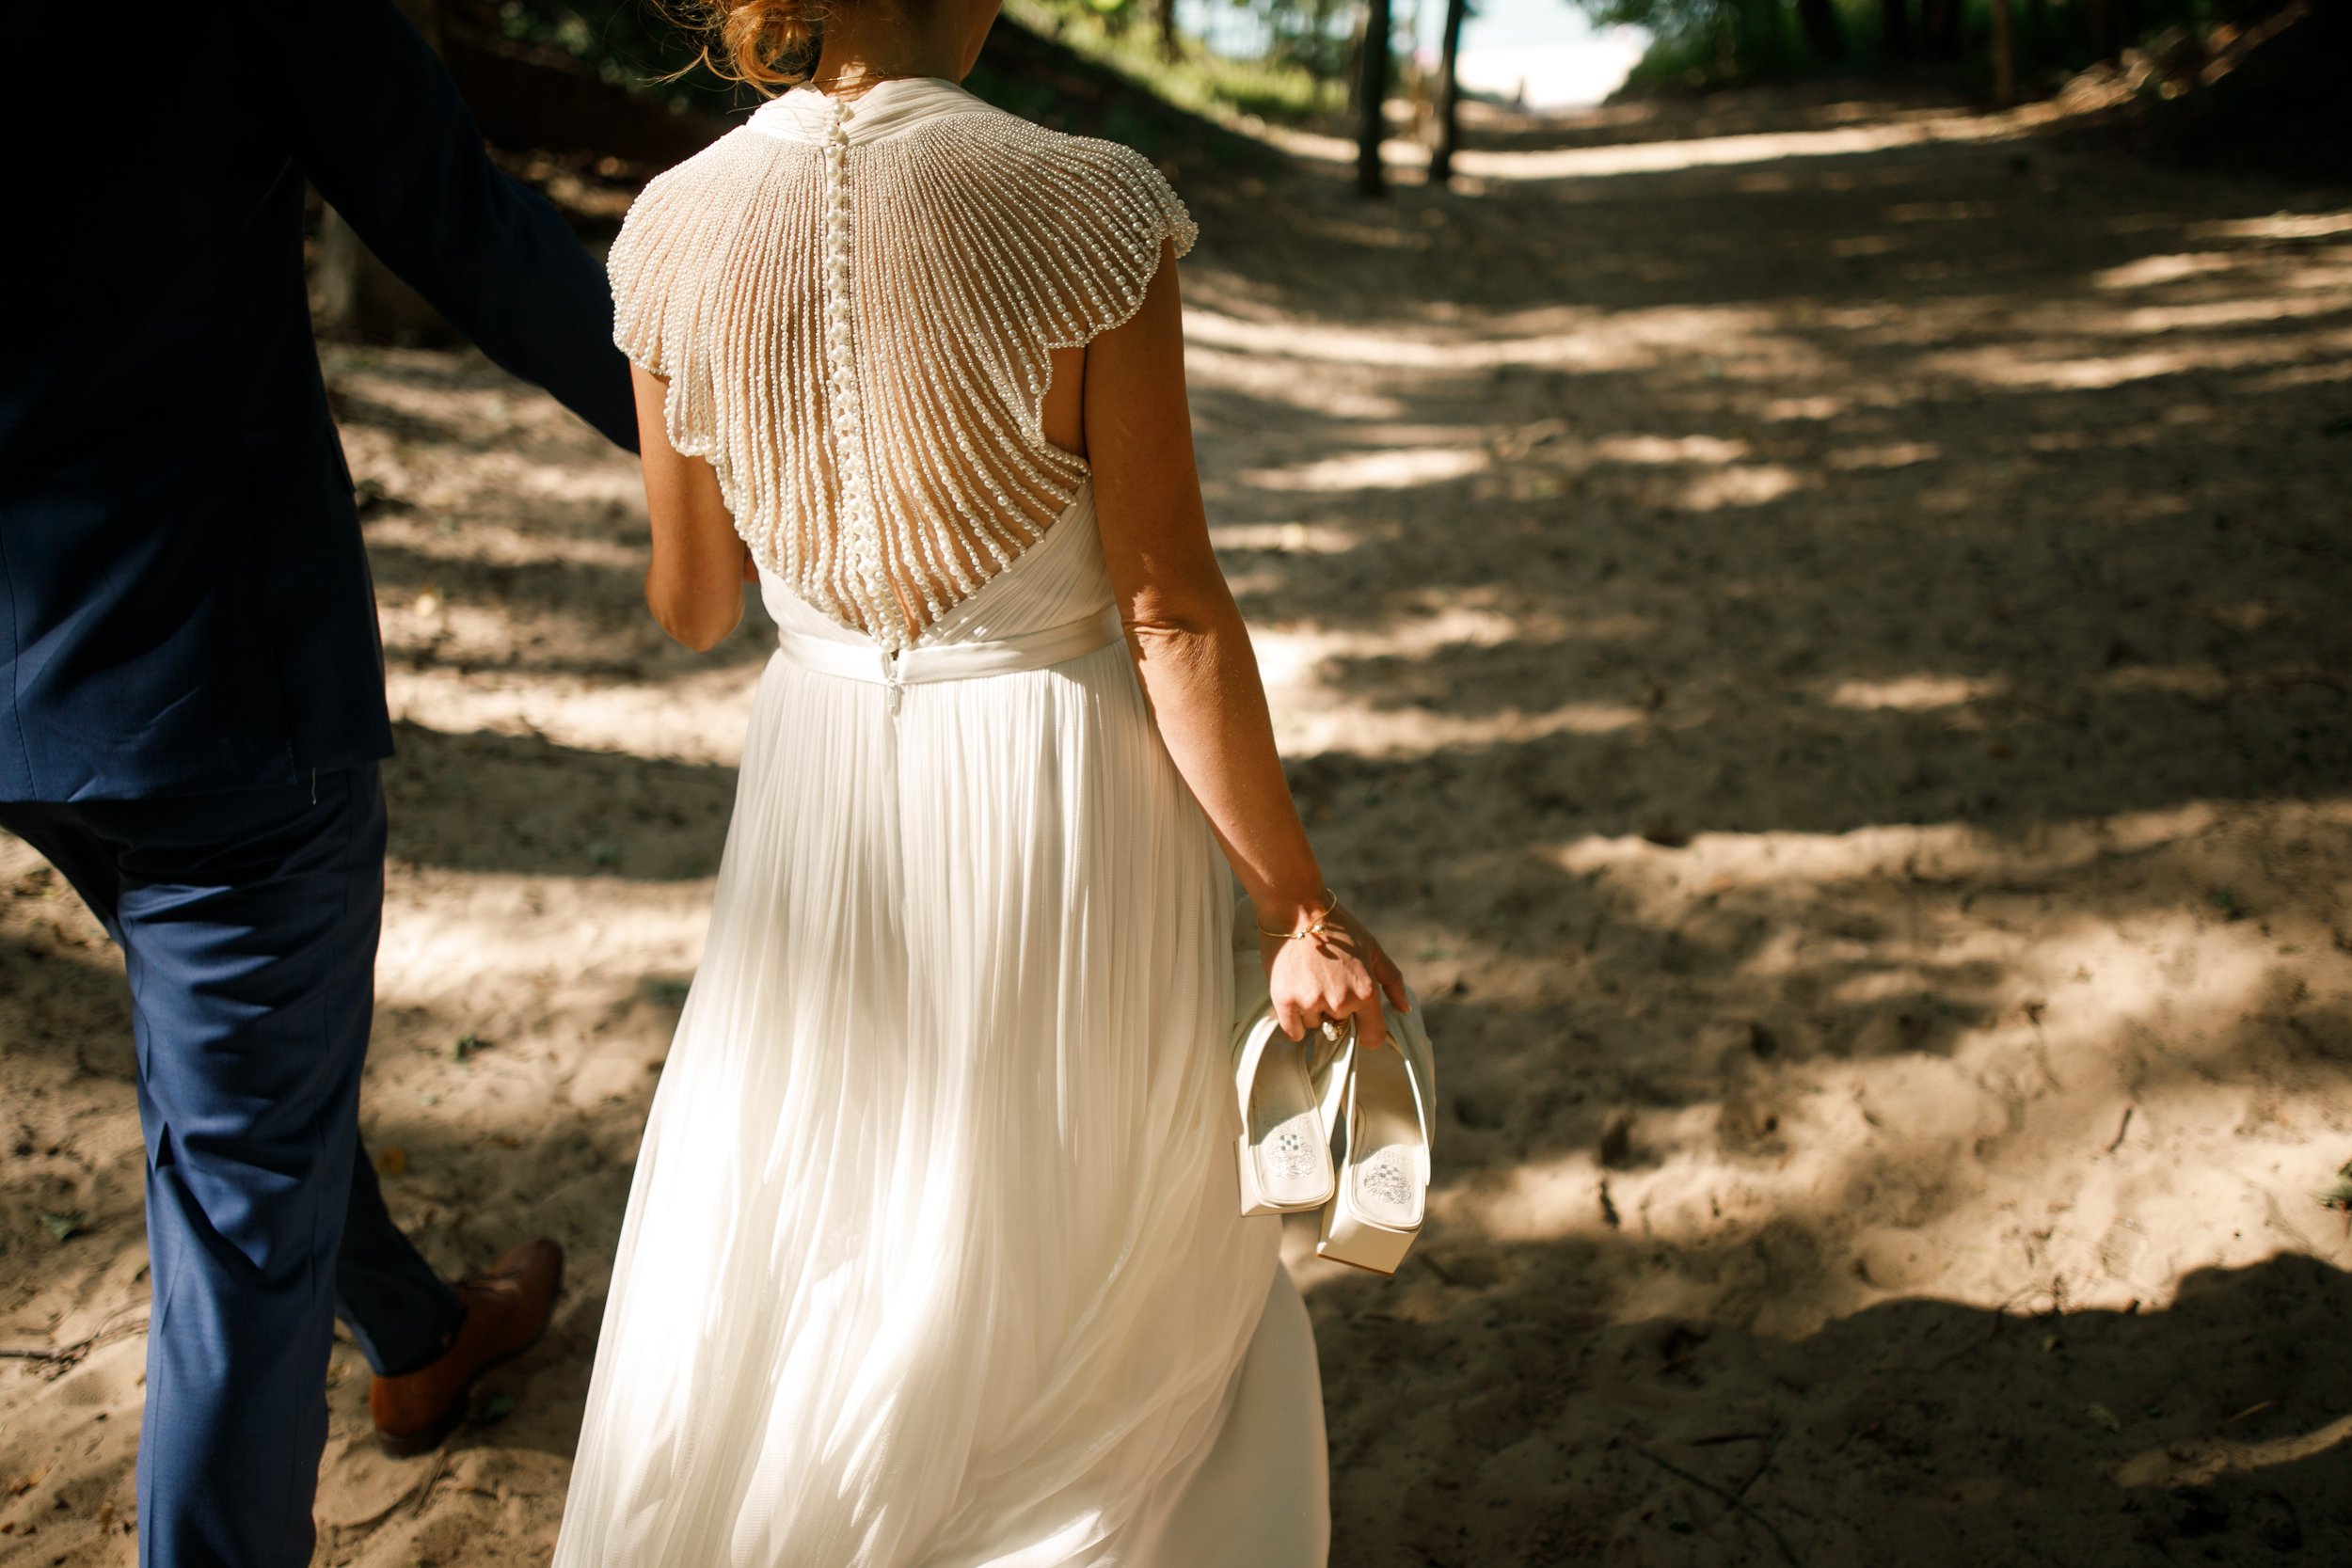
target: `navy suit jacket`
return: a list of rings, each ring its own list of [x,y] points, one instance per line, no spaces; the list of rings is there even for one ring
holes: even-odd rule
[[[16,121],[0,339],[0,801],[120,799],[257,787],[382,758],[391,751],[373,596],[352,490],[312,344],[301,225],[306,176],[383,260],[496,361],[549,389],[614,441],[635,447],[631,393],[603,274],[553,208],[501,173],[441,63],[389,0],[218,0],[214,5],[132,0],[105,10],[35,4],[8,23],[19,80],[0,120]],[[29,76],[65,87],[75,103],[46,105],[21,90]]]

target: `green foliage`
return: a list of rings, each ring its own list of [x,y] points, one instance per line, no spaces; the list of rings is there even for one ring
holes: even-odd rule
[[[750,102],[754,95],[699,65],[700,40],[666,18],[653,0],[500,0],[482,13],[494,24],[497,34],[511,42],[563,54],[592,67],[605,82],[654,95],[677,105],[723,115]]]
[[[1799,78],[1833,72],[1851,74],[1896,69],[1907,64],[1884,46],[1882,7],[1874,0],[1835,0],[1839,24],[1849,49],[1842,60],[1823,60],[1807,47],[1792,0],[1574,0],[1598,24],[1641,25],[1652,32],[1656,40],[1628,78],[1629,91],[1726,86],[1744,81]],[[2046,82],[2092,63],[2081,15],[2072,0],[2012,0],[2020,80]],[[2269,8],[2275,0],[2132,0],[2132,24],[2144,37],[2176,24],[2205,25]],[[1961,0],[1960,55],[1947,64],[1979,81],[1990,83],[1991,0]],[[1924,33],[1921,0],[1907,0],[1915,45]]]
[[[1277,45],[1260,59],[1237,59],[1219,55],[1190,37],[1180,38],[1176,58],[1165,58],[1141,0],[1005,0],[1006,17],[1151,89],[1158,97],[1208,118],[1224,119],[1239,114],[1295,122],[1331,108],[1344,90],[1314,69],[1321,57],[1303,35],[1277,33]],[[1246,4],[1282,7],[1287,14],[1312,15],[1292,0],[1243,0]]]
[[[1163,58],[1148,0],[1007,0],[1006,14],[1012,21],[1197,114],[1219,120],[1244,115],[1295,121],[1335,107],[1345,96],[1338,76],[1345,62],[1351,0],[1232,0],[1266,20],[1272,44],[1263,59],[1229,59],[1190,38],[1180,38],[1176,58]],[[559,52],[589,65],[606,81],[721,115],[748,104],[753,95],[698,65],[699,41],[665,18],[652,0],[501,0],[479,14],[493,19],[498,34],[513,43]],[[971,85],[991,100],[1020,111],[1024,85],[984,66]],[[1114,125],[1095,132],[1127,141]],[[1049,92],[1050,84],[1025,84]]]

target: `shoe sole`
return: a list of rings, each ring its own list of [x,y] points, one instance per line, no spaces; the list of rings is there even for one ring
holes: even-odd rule
[[[485,1375],[532,1349],[543,1338],[563,1287],[564,1262],[559,1256],[548,1316],[527,1339],[510,1350],[483,1363],[462,1386],[445,1418],[413,1433],[399,1435],[375,1428],[378,1449],[393,1459],[414,1458],[438,1449],[463,1422],[470,1407],[469,1393]]]

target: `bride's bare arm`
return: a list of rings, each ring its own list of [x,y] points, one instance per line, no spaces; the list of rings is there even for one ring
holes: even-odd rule
[[[668,385],[639,367],[633,367],[643,472],[652,529],[652,559],[644,583],[646,601],[657,620],[674,639],[699,651],[709,649],[734,629],[741,618],[743,583],[750,575],[749,558],[723,503],[715,473],[705,459],[680,455],[669,442],[664,409]]]
[[[1210,543],[1194,460],[1184,379],[1178,285],[1172,247],[1163,260],[1136,317],[1089,344],[1085,361],[1084,420],[1106,559],[1144,690],[1173,759],[1220,839],[1264,929],[1299,931],[1325,911],[1325,879],[1287,787],[1251,643]],[[1317,1022],[1355,1016],[1364,1043],[1376,1045],[1384,1035],[1376,993],[1384,987],[1396,1007],[1406,1006],[1402,978],[1368,931],[1343,909],[1336,911],[1333,941],[1270,941],[1266,945],[1277,1015],[1294,1039]]]

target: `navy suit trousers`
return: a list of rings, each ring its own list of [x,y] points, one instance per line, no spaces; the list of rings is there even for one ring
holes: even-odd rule
[[[324,1389],[334,1316],[342,1316],[376,1371],[397,1375],[434,1359],[463,1316],[457,1298],[390,1222],[358,1128],[358,1099],[371,1023],[383,885],[385,810],[377,767],[370,764],[283,786],[187,797],[71,803],[0,803],[0,824],[41,852],[75,887],[123,949],[133,996],[152,1293],[138,1483],[140,1561],[149,1568],[304,1568],[315,1544],[310,1508],[327,1427]]]

